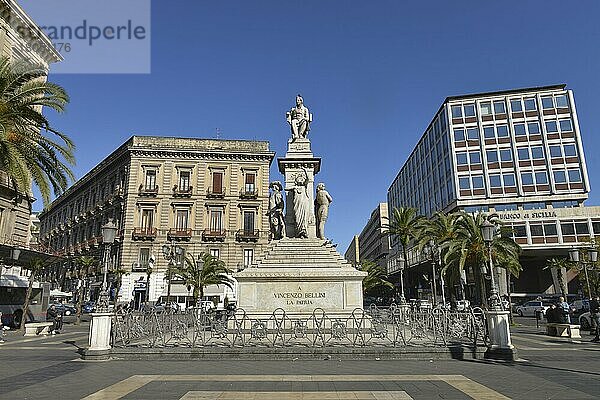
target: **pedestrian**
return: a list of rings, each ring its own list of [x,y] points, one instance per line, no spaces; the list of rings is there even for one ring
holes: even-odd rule
[[[546,315],[547,323],[555,323],[559,322],[556,313],[557,309],[555,304],[551,304],[549,308],[546,311]]]
[[[564,297],[560,296],[559,299],[559,303],[558,307],[562,312],[563,317],[564,321],[563,323],[571,324],[570,315],[570,305],[565,301]]]
[[[595,328],[595,337],[591,340],[594,342],[600,341],[600,297],[597,295],[592,298],[589,304],[590,304],[590,313],[592,322],[590,330]]]
[[[4,326],[2,320],[2,313],[0,310],[0,343],[4,343],[5,342],[4,337]]]

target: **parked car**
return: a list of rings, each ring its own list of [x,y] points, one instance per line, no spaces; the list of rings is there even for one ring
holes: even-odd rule
[[[94,312],[95,308],[95,302],[91,301],[87,302],[82,306],[82,312],[85,313],[90,313]]]
[[[587,312],[590,308],[589,299],[585,299],[581,300],[576,300],[570,304],[571,308],[572,308],[573,312],[578,314]]]
[[[536,300],[532,301],[529,301],[523,304],[516,307],[516,312],[519,316],[523,317],[524,316],[528,316],[535,317],[537,312],[541,312],[544,316],[546,311],[550,307],[550,303]]]
[[[579,316],[579,324],[581,329],[584,330],[589,330],[591,329],[593,324],[591,316],[591,313],[588,311]]]
[[[158,313],[163,312],[167,310],[169,310],[172,312],[179,312],[180,310],[180,305],[176,302],[165,302],[163,303],[158,303],[154,305],[153,310]]]
[[[76,309],[73,305],[60,303],[54,303],[51,305],[55,306],[56,310],[65,316],[75,315],[76,313]]]

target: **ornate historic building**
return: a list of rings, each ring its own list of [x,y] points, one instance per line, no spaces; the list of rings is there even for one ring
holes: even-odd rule
[[[112,218],[118,226],[118,239],[111,249],[111,271],[123,271],[119,301],[144,301],[147,292],[150,301],[154,301],[165,292],[167,261],[163,255],[162,246],[176,244],[195,257],[202,252],[207,252],[223,260],[227,267],[235,271],[249,266],[269,242],[269,222],[267,217],[269,190],[269,168],[274,156],[266,141],[224,140],[133,136],[77,182],[40,214],[40,240],[65,255],[101,254],[99,248],[102,239],[101,226]],[[150,279],[149,288],[145,285],[149,275]],[[99,278],[94,286],[101,284]]]
[[[62,57],[56,50],[48,38],[37,26],[19,5],[15,1],[7,0],[0,0],[0,56],[42,67],[48,71],[50,64],[61,61]],[[29,246],[29,239],[31,203],[35,201],[31,192],[21,192],[16,190],[11,180],[4,172],[0,171],[0,243],[8,245],[16,245],[24,247]]]

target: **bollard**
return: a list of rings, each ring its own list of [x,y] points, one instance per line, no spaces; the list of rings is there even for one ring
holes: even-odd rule
[[[516,357],[516,350],[512,344],[511,339],[509,316],[510,312],[502,310],[490,310],[486,312],[486,319],[488,328],[489,340],[488,350],[485,353],[485,358],[507,361],[514,361]]]
[[[97,313],[91,313],[92,319],[90,326],[89,337],[89,347],[84,354],[84,359],[97,360],[104,360],[109,359],[111,347],[110,341],[111,337],[111,331],[113,312],[99,312]]]

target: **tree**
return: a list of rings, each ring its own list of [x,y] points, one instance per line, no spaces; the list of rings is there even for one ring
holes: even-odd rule
[[[456,215],[455,236],[442,244],[445,254],[444,258],[445,264],[443,271],[453,281],[460,279],[461,271],[471,268],[474,274],[480,297],[481,303],[487,305],[486,285],[483,271],[489,264],[488,250],[481,231],[481,226],[486,219],[496,225],[500,225],[500,221],[495,217],[480,213],[474,215],[460,211]],[[492,263],[496,267],[503,268],[516,277],[522,269],[519,260],[521,248],[513,239],[502,234],[502,230],[498,228],[491,244]]]
[[[9,175],[17,192],[30,193],[32,181],[38,187],[45,205],[50,202],[51,191],[56,195],[62,193],[74,177],[70,168],[75,162],[73,154],[74,146],[71,140],[64,134],[54,129],[42,113],[43,106],[62,113],[69,99],[65,90],[58,85],[46,81],[47,72],[41,67],[31,66],[24,62],[11,63],[7,57],[0,57],[0,169]]]
[[[379,289],[383,289],[387,288],[391,289],[395,288],[393,284],[387,280],[387,276],[386,271],[384,267],[372,261],[366,260],[361,263],[360,270],[369,273],[363,280],[363,293],[366,294],[371,293]]]
[[[231,272],[225,265],[223,261],[207,253],[201,253],[197,261],[191,254],[184,257],[184,263],[173,268],[173,274],[177,277],[184,281],[184,285],[193,287],[193,296],[194,304],[198,307],[198,300],[203,298],[204,294],[204,288],[209,285],[224,285],[233,289],[234,280],[228,276]]]
[[[79,325],[81,323],[82,309],[83,301],[86,288],[87,277],[94,273],[94,271],[98,263],[97,259],[91,256],[82,256],[76,259],[76,263],[79,267],[78,278],[81,282],[78,288],[77,293],[76,318],[75,325]]]
[[[556,280],[561,293],[564,297],[568,292],[566,277],[566,271],[572,267],[571,263],[568,259],[564,258],[555,258],[548,259],[546,265],[543,269],[550,269],[555,271],[556,276]]]
[[[115,307],[118,301],[118,298],[122,284],[122,279],[123,275],[127,275],[129,273],[119,266],[115,266],[117,267],[112,271],[114,278],[116,282],[116,288],[114,298]]]
[[[25,332],[25,325],[29,312],[29,308],[31,297],[33,285],[34,281],[40,276],[42,272],[45,267],[45,264],[43,260],[39,258],[35,258],[30,261],[28,265],[22,268],[29,270],[30,272],[28,279],[28,287],[26,293],[25,300],[23,306],[23,313],[20,324],[20,329]]]
[[[398,208],[393,208],[391,222],[384,227],[385,233],[397,239],[401,247],[404,263],[401,273],[401,302],[405,301],[404,292],[404,283],[403,279],[404,269],[408,267],[408,249],[411,244],[418,236],[425,217],[417,214],[417,209],[408,207],[402,207]]]

